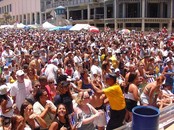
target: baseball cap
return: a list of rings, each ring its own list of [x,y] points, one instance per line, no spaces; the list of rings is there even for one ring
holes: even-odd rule
[[[21,76],[25,74],[24,73],[23,70],[18,70],[16,73],[17,76]]]
[[[8,93],[11,88],[10,86],[6,84],[7,85],[3,84],[5,85],[1,85],[0,88],[0,95],[4,95]]]
[[[115,72],[120,72],[120,70],[121,69],[117,68],[116,67]]]
[[[8,66],[4,66],[4,69],[8,69]]]
[[[117,76],[116,75],[116,74],[112,72],[113,73],[109,73],[105,75],[106,80],[107,79],[111,78],[115,80]]]

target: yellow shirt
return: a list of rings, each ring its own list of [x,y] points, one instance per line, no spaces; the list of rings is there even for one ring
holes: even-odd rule
[[[121,110],[125,108],[126,106],[125,99],[124,97],[120,86],[116,84],[114,84],[114,85],[107,88],[103,89],[103,91],[108,99],[109,99],[109,103],[112,110]]]

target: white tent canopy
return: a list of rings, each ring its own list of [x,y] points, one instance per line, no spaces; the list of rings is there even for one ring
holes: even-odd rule
[[[0,29],[7,28],[14,28],[14,25],[0,25]]]
[[[75,25],[71,28],[69,29],[72,31],[79,31],[83,29],[88,30],[90,26],[89,24],[77,24]]]
[[[48,22],[46,22],[42,24],[42,27],[45,29],[49,29],[57,27],[52,24]]]
[[[25,28],[23,27],[27,26],[22,23],[17,23],[16,26],[18,28]]]

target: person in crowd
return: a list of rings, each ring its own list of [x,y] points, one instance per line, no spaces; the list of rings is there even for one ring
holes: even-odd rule
[[[42,66],[44,66],[47,62],[48,64],[48,59],[46,51],[44,48],[41,48],[40,51],[40,58],[42,62]]]
[[[8,66],[4,66],[4,70],[2,74],[2,76],[6,79],[6,83],[9,83],[10,81],[10,76],[11,72],[9,71],[9,67]]]
[[[16,72],[14,71],[12,71],[9,78],[9,83],[13,83],[17,80],[16,76]]]
[[[73,59],[74,61],[74,66],[77,67],[79,65],[77,64],[82,64],[82,62],[81,51],[79,49],[75,51],[75,55]]]
[[[48,94],[49,100],[53,101],[53,100],[56,95],[56,87],[57,87],[54,83],[54,79],[50,79],[46,82],[48,82],[48,85],[46,85],[46,89],[48,90]]]
[[[48,91],[46,87],[48,85],[48,81],[46,76],[44,75],[40,75],[42,76],[39,76],[38,80],[40,84],[41,88],[42,89],[46,89],[47,93]]]
[[[95,92],[102,94],[105,94],[108,99],[108,100],[110,107],[110,119],[107,125],[107,128],[105,129],[109,130],[117,128],[123,125],[124,118],[125,118],[126,111],[125,107],[126,108],[125,98],[124,98],[122,90],[120,86],[121,85],[116,84],[116,77],[115,73],[110,73],[105,76],[106,80],[106,82],[108,85],[108,87],[101,90],[99,88],[95,87],[94,86]]]
[[[10,88],[11,88],[9,84],[4,84],[0,86],[0,106],[1,112],[0,117],[2,120],[2,126],[4,127],[8,125],[9,126],[11,121],[11,117],[13,116],[14,109],[13,111],[14,106],[13,104],[13,100],[9,95]]]
[[[25,122],[24,117],[23,117],[20,115],[13,115],[11,119],[11,128],[9,129],[14,130],[24,130],[26,125]]]
[[[102,70],[100,66],[99,68],[99,62],[97,58],[93,58],[92,63],[91,69],[90,70],[92,79],[93,78],[98,76],[102,76]]]
[[[33,82],[37,80],[38,80],[38,74],[37,76],[36,72],[34,68],[30,68],[30,66],[27,70],[27,75],[29,80],[30,78],[31,82]]]
[[[107,73],[111,73],[112,72],[109,61],[104,61],[102,64],[102,68],[101,66],[102,72],[102,80],[106,79],[104,78]],[[104,82],[105,84],[105,81]]]
[[[69,77],[72,77],[74,72],[74,70],[72,66],[70,65],[72,64],[68,64],[66,67],[65,72]]]
[[[55,96],[54,101],[55,106],[59,105],[61,103],[65,104],[65,105],[67,109],[68,114],[74,113],[73,112],[73,102],[72,104],[73,99],[70,89],[70,83],[68,81],[64,80],[63,82],[62,80],[58,86],[57,85],[58,95]]]
[[[150,57],[149,60],[146,70],[146,77],[148,78],[147,81],[148,82],[153,82],[155,77],[156,72],[155,71],[155,66],[156,68],[155,64],[154,57]]]
[[[89,104],[89,99],[90,97],[88,93],[86,92],[79,92],[78,97],[77,95],[76,102],[78,104],[74,105],[74,111],[77,116],[77,122],[78,122],[77,126],[77,130],[95,130],[95,128],[94,124],[95,120],[97,120],[101,113],[101,112],[96,110],[93,106]]]
[[[31,104],[34,104],[36,102],[35,97],[36,94],[39,89],[41,89],[41,86],[39,81],[37,80],[38,81],[34,81],[32,84],[33,91],[32,91],[30,95],[26,98],[25,99],[30,101]]]
[[[25,97],[26,98],[30,95],[33,90],[31,81],[27,79],[24,79],[24,74],[23,70],[18,70],[16,73],[17,81],[14,82],[11,87],[10,92],[10,97],[11,95],[13,99],[15,104],[16,104],[17,107],[16,112],[17,113],[19,113],[22,103],[25,101]]]
[[[9,45],[5,45],[7,46],[4,46],[4,51],[3,51],[1,56],[4,57],[5,61],[6,59],[6,65],[8,66],[12,61],[12,59],[15,55],[13,51],[12,51],[10,46]]]
[[[47,80],[52,80],[53,79],[54,80],[54,84],[57,84],[56,80],[57,78],[58,71],[58,67],[55,65],[56,63],[55,59],[54,61],[53,59],[52,63],[48,64],[45,70],[45,75],[47,78]]]
[[[54,119],[54,115],[56,112],[56,106],[49,100],[48,99],[48,95],[46,91],[47,90],[40,89],[36,92],[35,97],[36,101],[33,105],[33,112],[41,117],[47,124],[47,127],[48,129]]]
[[[81,78],[77,83],[78,88],[83,90],[84,91],[90,92],[88,93],[91,95],[92,95],[93,89],[91,82],[91,77],[90,79],[89,73],[87,69],[84,69],[81,73]]]
[[[66,53],[66,57],[64,59],[64,64],[63,62],[65,71],[67,69],[65,68],[69,65],[67,64],[71,64],[71,68],[72,66],[74,69],[74,64],[73,55],[71,51],[69,51]]]
[[[149,105],[152,106],[156,106],[156,103],[158,95],[161,93],[161,86],[165,80],[165,76],[163,75],[159,75],[161,76],[157,77],[156,81],[149,83],[146,85],[140,97],[141,101],[141,104],[145,106]]]
[[[171,91],[170,86],[167,86],[163,85],[162,92],[158,97],[157,100],[157,106],[160,110],[165,107],[171,105],[174,101],[174,95]]]
[[[34,51],[33,53],[34,59],[31,60],[29,64],[29,68],[33,68],[35,70],[36,74],[40,75],[41,69],[41,62],[42,62],[40,58],[39,59],[40,56],[38,51]]]
[[[28,101],[24,101],[24,102],[21,106],[20,115],[23,116],[24,119],[26,124],[26,127],[28,127],[32,130],[36,130],[45,129],[47,128],[47,125],[44,119],[41,118],[40,115],[38,115],[34,113],[33,112],[33,108],[32,103],[31,105]]]
[[[117,67],[114,71],[117,77],[117,83],[120,85],[122,86],[120,87],[124,86],[125,82],[125,78],[121,75],[120,71]]]
[[[49,128],[49,130],[65,130],[63,129],[68,130],[76,130],[76,126],[71,124],[71,121],[68,115],[68,112],[65,105],[63,104],[59,104],[57,107],[56,114],[55,118],[53,122]]]
[[[165,86],[169,86],[171,91],[172,91],[173,88],[172,88],[174,81],[174,77],[173,79],[174,73],[174,67],[172,63],[172,61],[169,57],[165,59],[166,65],[164,67],[162,74],[164,74],[166,78],[165,82]]]
[[[150,55],[147,53],[145,53],[144,56],[144,58],[140,61],[144,66],[145,71],[147,71],[147,69],[149,62]]]
[[[83,71],[83,65],[81,64],[77,64],[75,70],[73,74],[73,79],[77,80],[76,81],[80,80],[81,76],[81,72]]]
[[[89,101],[90,99],[89,103],[97,110],[101,112],[101,115],[97,118],[99,119],[94,121],[96,122],[94,123],[98,128],[98,130],[104,130],[105,127],[107,123],[106,121],[106,117],[105,113],[106,109],[106,105],[105,103],[106,97],[103,93],[102,95],[98,93],[94,92],[92,96],[91,94]],[[102,87],[102,82],[101,80],[99,81],[95,79],[93,79],[91,83],[93,87],[96,87],[102,90],[103,86]]]
[[[135,72],[131,72],[129,75],[128,79],[128,83],[124,90],[124,95],[126,103],[126,108],[127,112],[126,115],[125,120],[128,122],[132,121],[132,109],[137,106],[137,102],[141,99],[140,98],[138,90],[138,74]]]
[[[24,53],[23,51],[23,56],[24,54],[23,58],[21,54],[21,59],[20,62],[21,60],[20,64],[21,66],[28,65],[30,64],[31,58],[30,54],[28,53]]]

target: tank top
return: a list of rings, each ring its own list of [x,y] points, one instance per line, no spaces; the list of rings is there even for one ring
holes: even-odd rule
[[[82,124],[80,128],[77,128],[77,130],[95,130],[95,126],[94,126],[93,122],[91,122],[87,124]],[[93,114],[91,108],[87,105],[90,111],[90,112],[91,113],[87,114],[82,111],[82,117],[83,115],[82,119],[85,119],[91,117]]]
[[[125,98],[128,99],[135,100],[133,94],[134,93],[127,92],[129,93],[124,93]]]
[[[90,83],[86,84],[84,82],[82,78],[82,89],[89,89],[93,90],[92,85]],[[89,95],[92,95],[93,92],[91,91],[90,90]]]
[[[67,130],[71,130],[70,124],[68,120],[67,119],[65,123],[64,123],[59,120],[58,119],[57,117],[55,120],[55,122],[59,123],[58,124],[58,129],[56,130],[60,130],[62,126],[63,128],[63,126],[66,127]]]

